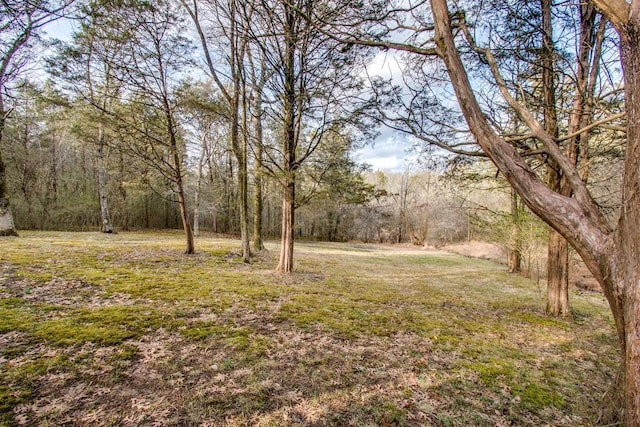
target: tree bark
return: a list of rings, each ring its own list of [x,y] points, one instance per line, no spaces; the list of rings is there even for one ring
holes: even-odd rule
[[[16,231],[11,210],[10,209],[9,201],[6,192],[6,188],[5,167],[1,157],[0,158],[0,236],[16,236],[18,235]]]
[[[638,48],[640,41],[640,1],[634,0],[631,5],[631,12],[625,25],[617,28],[621,39],[620,47],[625,86],[625,105],[628,123],[626,151],[623,184],[621,213],[614,242],[615,257],[609,263],[610,283],[604,283],[614,300],[613,306],[614,316],[622,344],[624,359],[624,371],[625,421],[627,426],[640,426],[640,52]]]
[[[276,269],[279,272],[288,273],[292,272],[294,267],[293,256],[294,250],[295,200],[295,181],[289,178],[284,186],[282,208],[282,230],[280,254],[279,263]]]
[[[251,261],[250,241],[249,229],[248,188],[247,148],[246,138],[242,138],[242,147],[238,157],[238,174],[239,194],[238,194],[240,210],[240,226],[242,250],[242,255],[243,261],[247,263]]]
[[[264,86],[264,82],[255,82],[257,77],[254,74],[253,97],[253,110],[254,148],[255,157],[254,170],[254,201],[253,224],[253,244],[254,250],[259,251],[264,250],[263,233],[263,223],[262,219],[263,213],[263,149],[262,100],[262,91]]]
[[[185,235],[186,241],[186,245],[185,254],[195,254],[195,249],[194,240],[187,209],[185,194],[183,186],[182,179],[179,179],[177,183],[176,183],[178,191],[178,200],[183,228]]]
[[[568,243],[561,234],[550,228],[548,244],[547,279],[547,299],[546,312],[550,315],[560,317],[566,317],[571,315],[571,310],[569,300],[569,291],[568,270],[569,266],[568,259]]]
[[[245,128],[241,137],[240,126],[240,96],[242,96],[244,118],[242,123],[246,125],[246,92],[242,90],[242,70],[247,40],[242,37],[238,28],[236,2],[232,0],[230,4],[230,21],[231,61],[230,65],[233,83],[233,92],[231,96],[232,120],[232,141],[233,149],[238,165],[238,203],[240,210],[240,230],[243,261],[249,263],[251,259],[249,225],[248,176],[248,152],[247,133]]]

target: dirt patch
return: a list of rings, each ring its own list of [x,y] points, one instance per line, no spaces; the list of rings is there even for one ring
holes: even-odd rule
[[[489,260],[500,263],[505,263],[506,257],[503,249],[497,245],[492,243],[479,241],[470,241],[468,242],[458,243],[445,246],[441,248],[442,250],[453,253],[473,258]]]

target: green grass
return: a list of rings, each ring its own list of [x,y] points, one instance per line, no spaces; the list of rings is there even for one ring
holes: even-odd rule
[[[600,294],[572,293],[573,319],[551,319],[544,314],[544,289],[531,280],[508,274],[502,265],[443,253],[370,245],[302,243],[296,245],[296,272],[290,275],[275,274],[277,248],[274,243],[250,265],[237,261],[238,241],[206,237],[197,240],[197,255],[185,256],[179,233],[122,233],[115,235],[89,233],[23,232],[20,238],[0,239],[0,426],[25,422],[32,425],[60,425],[71,419],[79,425],[189,424],[282,426],[289,425],[593,425],[604,422],[599,416],[607,390],[618,370],[616,341],[606,302]]]

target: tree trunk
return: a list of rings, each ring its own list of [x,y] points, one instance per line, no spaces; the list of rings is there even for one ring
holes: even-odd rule
[[[5,166],[0,153],[0,236],[16,236],[18,235],[16,231],[7,195],[6,178]],[[4,126],[7,114],[4,110],[1,95],[0,93],[0,143],[2,142],[3,136]]]
[[[567,317],[571,315],[571,311],[569,302],[568,283],[568,242],[556,231],[551,228],[549,232],[548,249],[547,276],[547,301],[546,312],[553,316]]]
[[[183,187],[182,180],[180,179],[177,184],[178,190],[178,202],[180,210],[181,219],[186,240],[186,245],[185,254],[195,254],[195,249],[194,240],[187,209],[185,194]]]
[[[181,161],[173,118],[169,104],[165,96],[164,101],[165,112],[167,123],[167,129],[169,140],[169,145],[171,152],[173,163],[174,182],[176,187],[181,220],[185,235],[186,243],[185,254],[195,254],[195,249],[194,240],[189,217],[183,182],[182,169],[182,161]]]
[[[263,222],[262,220],[263,212],[263,153],[262,149],[263,143],[262,114],[261,90],[254,88],[254,126],[255,137],[254,148],[255,155],[254,178],[254,201],[253,224],[253,242],[254,250],[259,251],[264,249],[263,234]]]
[[[239,122],[240,94],[241,92],[239,71],[236,70],[235,81],[235,87],[233,100],[234,110],[234,122],[232,125],[234,153],[238,164],[238,203],[240,210],[240,229],[243,261],[247,263],[251,261],[249,226],[248,175],[248,147],[246,127],[247,121],[246,93],[242,90],[242,108],[243,116],[242,121],[244,130],[240,136]]]
[[[98,148],[97,163],[98,185],[98,190],[100,203],[101,221],[101,232],[106,233],[113,233],[113,229],[108,206],[107,191],[107,175],[104,148],[105,150],[105,141],[104,128],[101,122],[98,129]]]
[[[547,299],[546,310],[549,315],[556,316],[570,316],[570,308],[568,298],[568,244],[560,234],[554,230],[550,228],[548,242],[547,273]],[[544,126],[547,133],[557,139],[559,135],[558,118],[556,105],[557,101],[554,78],[555,72],[555,49],[553,37],[552,6],[552,0],[541,0],[543,43],[541,51],[541,58],[544,110]],[[550,160],[548,164],[548,185],[553,190],[567,196],[571,194],[570,186],[562,185],[563,177],[556,162]]]
[[[284,30],[285,46],[283,70],[283,99],[283,126],[284,130],[283,143],[284,164],[282,169],[285,174],[283,181],[282,225],[280,258],[276,271],[287,273],[293,272],[295,209],[295,185],[297,164],[296,157],[297,138],[296,129],[296,66],[295,62],[296,54],[296,43],[295,16],[296,12],[289,4],[285,2],[285,21]]]
[[[243,147],[238,160],[238,171],[239,193],[238,195],[240,208],[240,229],[242,248],[242,257],[244,262],[250,262],[251,260],[249,225],[248,196],[248,177],[246,149],[246,138],[243,138]]]
[[[616,280],[610,284],[605,284],[611,291],[610,301],[622,343],[624,359],[624,372],[625,420],[627,426],[640,426],[640,52],[637,48],[640,44],[640,1],[633,0],[626,25],[617,28],[621,39],[621,54],[625,83],[625,105],[628,123],[621,214],[614,243],[617,255],[611,263],[611,276]],[[611,299],[616,299],[613,305]]]
[[[282,231],[279,263],[276,270],[279,272],[288,273],[293,271],[294,236],[295,216],[295,181],[289,178],[285,185],[283,193],[282,214]]]
[[[200,235],[199,229],[200,205],[200,198],[201,188],[203,176],[203,170],[205,158],[207,151],[205,144],[206,144],[206,131],[203,135],[201,145],[201,154],[199,159],[196,186],[194,198],[194,208],[193,229],[193,233],[195,237]]]
[[[518,205],[518,197],[515,191],[511,190],[511,208],[510,213],[512,222],[511,239],[508,250],[508,268],[510,273],[520,273],[522,270],[522,260],[520,231],[520,211]]]
[[[263,187],[262,172],[262,153],[261,144],[259,141],[255,148],[256,154],[256,158],[254,176],[254,201],[253,224],[253,242],[254,250],[259,251],[264,250],[263,233],[263,223],[262,219],[263,213],[263,192],[262,185]]]

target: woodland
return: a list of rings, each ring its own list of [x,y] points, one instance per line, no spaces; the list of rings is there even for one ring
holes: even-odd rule
[[[291,425],[464,425],[477,424],[640,425],[640,121],[634,100],[640,96],[640,1],[501,0],[492,2],[443,1],[171,0],[7,0],[0,7],[0,234],[2,371],[7,379],[0,386],[2,423],[91,422],[92,410],[79,400],[38,413],[38,401],[58,399],[51,389],[38,394],[44,374],[60,373],[63,388],[82,387],[84,370],[107,391],[121,384],[94,366],[105,351],[109,374],[135,380],[135,364],[147,356],[145,344],[161,346],[181,368],[237,380],[245,391],[222,390],[218,402],[209,389],[192,411],[165,413],[168,424]],[[250,365],[288,357],[280,345],[287,340],[319,340],[335,350],[344,339],[344,358],[363,374],[340,374],[361,385],[371,398],[356,412],[311,397],[331,394],[333,379],[323,378],[303,392],[305,404],[325,408],[322,417],[289,395],[297,390],[280,379],[252,377]],[[409,352],[395,355],[417,369],[393,374],[406,391],[390,390],[372,378],[379,368],[358,363],[376,344]],[[377,170],[357,159],[362,147],[389,148],[388,132],[411,144],[413,161],[400,170]],[[470,241],[492,242],[503,250],[507,275],[482,262],[436,256],[435,248]],[[514,356],[501,340],[523,323],[546,332],[532,339],[531,354]],[[590,392],[564,376],[550,380],[559,369],[580,370],[580,378],[598,378],[599,401],[584,398]],[[217,346],[215,369],[173,353],[187,340],[198,353]],[[464,383],[426,371],[418,354],[426,352],[441,369],[452,366]],[[146,425],[152,418],[123,419],[104,403],[112,423]],[[181,277],[185,286],[153,277],[153,262],[160,271]],[[176,370],[155,368],[167,389]],[[569,359],[560,362],[543,350],[545,341]],[[475,344],[499,338],[504,353]],[[340,363],[316,354],[323,372]],[[592,332],[570,344],[562,341],[591,327]],[[441,274],[451,293],[426,276]],[[378,280],[363,273],[371,267],[385,274]],[[455,419],[473,401],[470,418]],[[160,330],[162,344],[144,341]],[[325,309],[312,310],[315,291]],[[463,397],[449,402],[457,383]],[[39,354],[56,354],[50,367]],[[96,327],[84,336],[78,328],[82,324]],[[452,311],[451,325],[437,306]],[[478,330],[464,322],[478,316]],[[471,395],[475,386],[490,394]],[[532,373],[542,363],[542,378]],[[492,285],[503,282],[505,295]],[[420,307],[409,301],[415,291]],[[406,283],[393,280],[394,270]],[[33,373],[15,366],[33,366]]]

